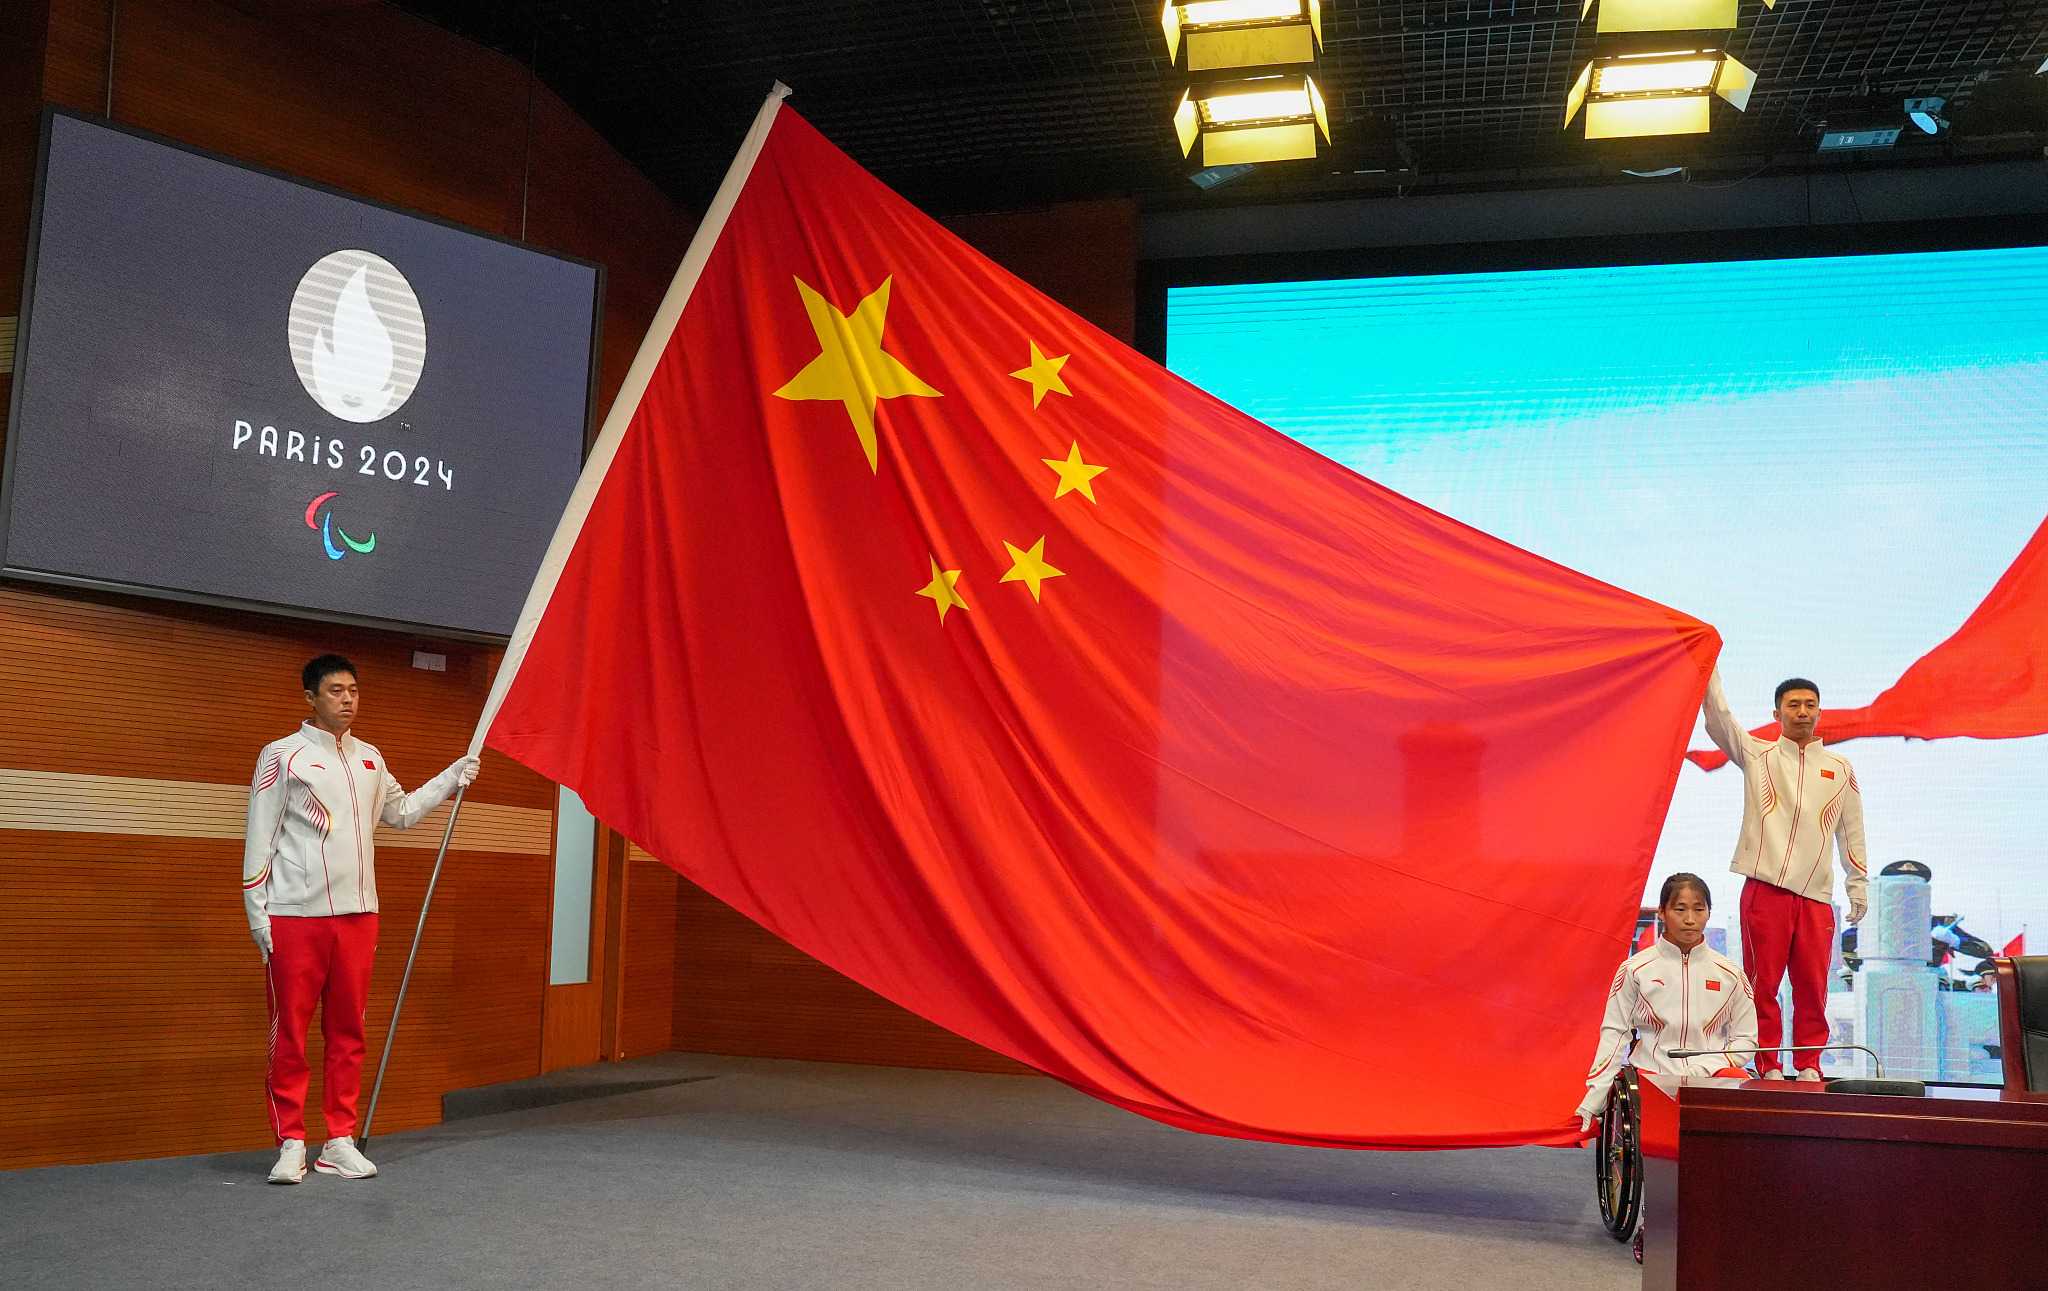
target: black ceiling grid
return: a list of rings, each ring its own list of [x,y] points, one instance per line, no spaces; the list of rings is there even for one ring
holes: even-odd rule
[[[693,210],[705,205],[770,82],[792,84],[798,110],[883,180],[934,213],[1027,208],[1075,198],[1134,195],[1151,208],[1360,194],[1629,181],[1621,172],[1682,163],[1699,179],[1866,164],[1943,164],[1994,156],[2040,156],[2048,137],[2048,78],[2033,75],[2048,52],[2048,0],[1781,0],[1774,9],[1746,0],[1731,51],[1760,76],[1746,114],[1716,102],[1710,135],[1591,145],[1561,125],[1566,92],[1593,51],[1593,22],[1580,20],[1580,0],[1373,3],[1326,0],[1321,82],[1334,113],[1335,146],[1320,160],[1273,165],[1207,194],[1188,183],[1169,120],[1181,83],[1168,60],[1153,0],[754,0],[717,4],[693,0],[398,0],[404,8],[521,60],[647,174]],[[1878,158],[1818,154],[1819,126],[1832,112],[1930,94],[1949,100],[1953,130],[1936,139],[1908,130],[1895,150]]]

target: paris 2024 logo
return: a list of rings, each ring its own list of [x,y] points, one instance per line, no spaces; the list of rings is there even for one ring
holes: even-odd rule
[[[428,345],[426,321],[412,284],[393,263],[372,251],[345,248],[323,256],[303,273],[290,303],[287,340],[294,368],[306,392],[322,412],[340,422],[366,427],[392,417],[413,397],[425,368]],[[386,482],[452,490],[454,473],[449,463],[384,445],[347,442],[347,432],[305,431],[237,420],[231,448],[286,463],[295,462],[323,477],[338,473],[366,476]],[[373,531],[359,538],[342,527],[333,506],[342,491],[316,484],[317,493],[303,511],[304,524],[318,535],[322,552],[331,562],[375,551],[379,543]]]

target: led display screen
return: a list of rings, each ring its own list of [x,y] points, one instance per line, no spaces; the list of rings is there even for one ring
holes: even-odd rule
[[[486,637],[508,634],[578,471],[590,408],[600,269],[65,113],[50,114],[18,356],[5,485],[4,563],[7,574]]]
[[[1737,717],[1750,727],[1769,721],[1777,682],[1802,675],[1820,683],[1824,708],[1866,705],[1969,616],[2048,516],[2048,249],[2023,248],[1172,288],[1168,300],[1168,359],[1173,370],[1307,445],[1410,497],[1539,554],[1708,620],[1725,638],[1720,668]],[[1836,951],[1828,1008],[1837,1041],[1876,1043],[1896,1074],[1968,1084],[1998,1082],[1994,997],[1974,987],[1986,951],[2047,939],[2048,737],[2017,739],[1860,740],[1835,746],[1854,763],[1865,803],[1873,908],[1859,933],[1866,952],[1884,928],[1929,949],[1928,963],[1898,979],[1907,993],[1881,1006],[1857,942]],[[1739,957],[1738,878],[1729,869],[1742,812],[1740,772],[1684,765],[1649,879],[1645,905],[1667,873],[1693,870],[1714,885],[1714,942]],[[1932,880],[1880,873],[1907,859],[1924,864]],[[1827,1072],[1859,1070],[1854,1054],[1825,1062]]]

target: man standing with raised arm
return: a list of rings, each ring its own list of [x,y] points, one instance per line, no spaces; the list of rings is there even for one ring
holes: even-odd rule
[[[1817,684],[1800,677],[1786,680],[1776,688],[1774,714],[1782,732],[1775,741],[1749,735],[1730,713],[1716,669],[1702,705],[1707,734],[1745,775],[1744,817],[1731,869],[1748,877],[1740,898],[1742,958],[1755,992],[1760,1076],[1783,1078],[1778,1050],[1785,1037],[1777,991],[1789,968],[1792,989],[1794,1062],[1800,1080],[1820,1080],[1818,1045],[1827,1044],[1829,1029],[1825,1014],[1826,979],[1835,937],[1830,840],[1839,854],[1852,924],[1859,922],[1866,910],[1866,859],[1860,791],[1848,760],[1822,747],[1817,732],[1821,714]]]
[[[301,675],[311,720],[261,751],[250,796],[242,887],[250,926],[264,958],[271,1020],[268,1083],[270,1117],[281,1151],[268,1181],[296,1185],[306,1173],[303,1113],[309,1075],[304,1042],[314,1006],[320,1004],[325,1045],[323,1106],[328,1136],[314,1169],[353,1180],[378,1173],[352,1142],[365,1046],[364,1020],[379,925],[373,862],[373,833],[377,822],[408,829],[477,775],[480,759],[465,756],[417,791],[406,795],[378,750],[348,733],[358,712],[358,681],[352,662],[331,653],[309,661]]]

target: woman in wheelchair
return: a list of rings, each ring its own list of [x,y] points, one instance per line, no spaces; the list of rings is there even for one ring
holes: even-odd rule
[[[1640,1071],[1656,1074],[1747,1076],[1740,1051],[1756,1047],[1757,1027],[1751,985],[1741,967],[1705,945],[1704,929],[1711,912],[1711,897],[1705,882],[1695,874],[1677,873],[1662,884],[1658,911],[1661,934],[1653,945],[1625,960],[1613,978],[1587,1093],[1578,1110],[1582,1130],[1590,1130],[1592,1121],[1606,1103],[1615,1074],[1628,1060]],[[1669,1056],[1671,1050],[1708,1050],[1709,1055],[1682,1059]]]
[[[1654,945],[1625,959],[1612,982],[1586,1097],[1578,1108],[1581,1131],[1591,1132],[1596,1115],[1601,1120],[1596,1171],[1603,1221],[1616,1240],[1635,1238],[1635,1258],[1641,1259],[1640,1215],[1641,1163],[1635,1128],[1634,1071],[1673,1075],[1748,1076],[1737,1053],[1756,1047],[1757,1027],[1751,985],[1740,966],[1703,944],[1712,900],[1705,882],[1694,874],[1678,873],[1661,885],[1658,910],[1661,933]],[[1708,1050],[1705,1056],[1673,1058],[1671,1050]]]

